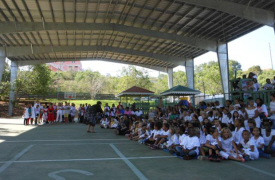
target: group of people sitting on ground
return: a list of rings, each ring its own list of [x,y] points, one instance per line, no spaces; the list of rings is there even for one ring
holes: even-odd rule
[[[67,122],[74,122],[75,114],[76,116],[76,110],[75,105],[73,102],[72,104],[65,102],[64,105],[61,103],[55,104],[57,103],[45,103],[45,105],[43,105],[38,101],[37,100],[34,104],[30,103],[26,103],[24,109],[23,116],[22,116],[24,120],[24,125],[34,124],[35,125],[41,125],[58,123]]]
[[[130,139],[146,145],[152,150],[162,149],[186,160],[197,158],[201,160],[208,159],[211,161],[221,161],[221,159],[228,159],[243,162],[250,160],[257,160],[259,157],[270,158],[275,155],[275,132],[274,128],[275,114],[275,93],[270,96],[271,99],[269,111],[261,98],[257,98],[255,102],[250,96],[246,105],[242,100],[237,99],[233,102],[227,99],[225,107],[221,106],[217,100],[214,104],[211,103],[207,104],[202,102],[198,108],[190,106],[180,106],[176,105],[172,107],[163,108],[157,107],[153,112],[152,110],[145,116],[129,115],[125,114],[119,117],[106,115],[101,120],[101,127],[106,128],[115,129],[116,135],[125,135]]]

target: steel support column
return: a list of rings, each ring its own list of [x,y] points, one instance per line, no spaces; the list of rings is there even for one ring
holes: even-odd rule
[[[168,80],[168,87],[169,89],[173,87],[173,68],[167,68]]]
[[[188,87],[193,89],[195,88],[194,83],[194,61],[192,58],[191,60],[187,60],[185,63],[185,67],[187,79]]]
[[[11,61],[11,74],[10,78],[11,86],[9,100],[9,114],[11,117],[13,113],[13,109],[15,97],[15,93],[14,91],[16,87],[16,81],[15,81],[17,77],[18,69],[18,63],[14,61]]]
[[[185,67],[187,79],[188,87],[192,89],[196,88],[195,87],[194,82],[194,59],[190,59],[190,60],[185,61]],[[191,103],[194,107],[195,103],[194,105],[195,101],[195,96],[192,96]]]
[[[225,100],[228,100],[229,98],[229,68],[228,51],[228,47],[227,43],[223,44],[218,43],[217,54],[219,66],[220,70],[221,80],[224,96]]]

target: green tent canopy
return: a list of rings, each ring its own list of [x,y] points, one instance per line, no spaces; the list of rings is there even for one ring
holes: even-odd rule
[[[162,96],[180,96],[193,95],[200,94],[201,92],[197,90],[192,89],[184,86],[179,85],[177,86],[176,86],[161,93],[159,94]]]

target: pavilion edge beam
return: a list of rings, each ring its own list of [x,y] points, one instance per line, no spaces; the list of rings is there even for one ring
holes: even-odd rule
[[[185,36],[181,35],[167,33],[156,31],[150,30],[134,27],[118,24],[110,23],[43,23],[45,24],[34,22],[26,22],[22,23],[14,22],[0,22],[0,34],[11,33],[27,32],[38,31],[48,31],[55,30],[53,31],[64,30],[86,31],[85,30],[91,31],[95,30],[100,31],[115,31],[122,32],[155,38],[160,39],[172,41],[190,46],[214,52],[216,51],[216,43],[215,41],[198,38]]]
[[[190,4],[198,6],[200,6],[212,9],[233,15],[238,17],[265,25],[273,27],[274,25],[274,12],[258,8],[248,6],[231,2],[226,1],[222,0],[179,0],[181,1]]]
[[[139,56],[146,57],[159,60],[164,62],[171,63],[177,65],[182,65],[183,58],[181,57],[170,56],[161,54],[157,54],[148,52],[132,50],[133,49],[127,49],[108,46],[32,46],[32,48],[29,46],[9,46],[11,47],[7,47],[7,57],[18,57],[31,55],[47,53],[60,52],[84,52],[82,51],[90,52],[95,51],[100,52],[98,51],[107,52],[112,52],[131,55],[135,56]]]

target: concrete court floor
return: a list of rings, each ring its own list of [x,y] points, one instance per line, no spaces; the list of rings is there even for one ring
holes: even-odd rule
[[[207,179],[216,180],[221,179],[240,180],[249,179],[253,180],[266,179],[275,179],[275,158],[252,161],[244,163],[240,163],[229,161],[223,161],[219,163],[195,160],[185,161],[175,157],[161,150],[151,150],[147,147],[126,139],[124,136],[116,136],[111,129],[101,129],[96,125],[97,134],[85,133],[86,125],[80,124],[66,124],[38,126],[26,126],[22,125],[23,119],[0,119],[0,180],[42,180],[46,179],[51,180],[76,180],[80,179],[119,180],[128,180],[143,179],[158,180],[167,179],[171,180],[184,179],[188,180]]]

